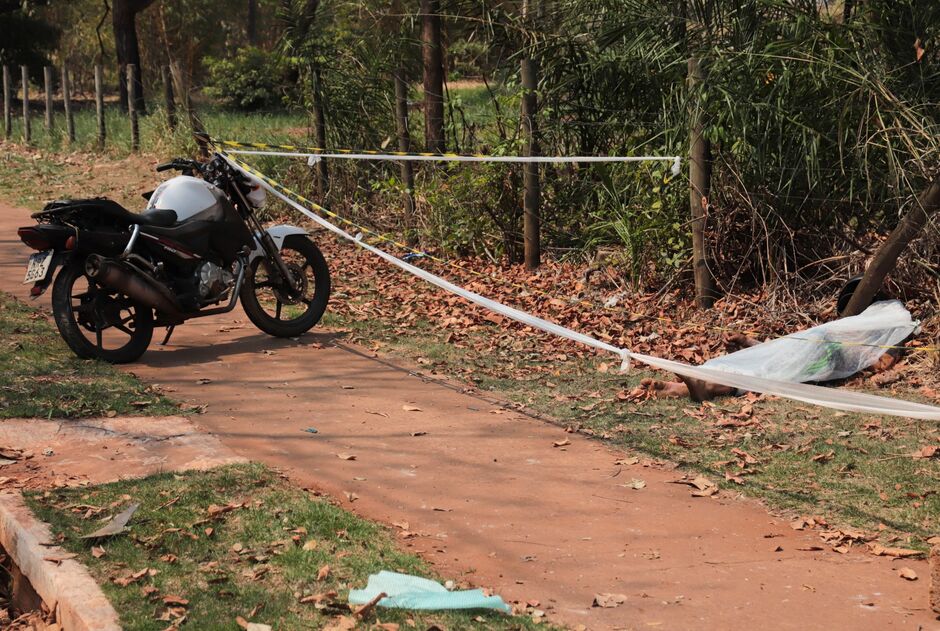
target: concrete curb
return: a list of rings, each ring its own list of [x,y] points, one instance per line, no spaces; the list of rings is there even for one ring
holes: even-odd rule
[[[34,517],[19,492],[2,492],[0,496],[0,543],[47,605],[56,611],[56,620],[64,631],[121,631],[119,617],[96,582],[82,564],[72,559],[63,560],[59,565],[44,558],[65,555],[66,551],[57,546],[41,545],[51,543],[53,539],[47,525]]]

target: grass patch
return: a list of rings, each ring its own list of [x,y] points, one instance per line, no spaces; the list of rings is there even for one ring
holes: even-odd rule
[[[243,113],[216,106],[197,106],[200,117],[210,133],[222,134],[226,139],[255,141],[284,142],[294,130],[303,130],[307,124],[307,115],[302,112],[283,111]],[[54,114],[54,124],[51,132],[45,129],[42,116],[32,111],[30,146],[44,151],[61,152],[97,152],[97,116],[93,103],[83,104],[74,110],[76,141],[70,144],[67,138],[64,112],[57,110]],[[185,151],[191,156],[196,150],[187,122],[181,122],[175,130],[170,130],[164,109],[157,105],[139,117],[140,140],[142,151],[148,153],[161,153],[165,151]],[[106,141],[103,153],[112,157],[123,157],[132,153],[129,116],[115,103],[108,103],[105,108]],[[12,141],[23,144],[22,118],[14,115]]]
[[[205,630],[234,629],[236,615],[254,622],[271,624],[280,630],[322,628],[333,616],[349,612],[344,603],[348,588],[365,586],[367,575],[385,569],[433,577],[425,561],[397,549],[392,532],[295,488],[261,465],[249,464],[181,474],[166,474],[83,489],[63,489],[26,495],[31,509],[50,525],[66,549],[79,555],[119,612],[123,627],[129,631],[165,629],[175,618],[163,601],[169,595],[189,602],[175,613],[186,615],[186,628]],[[379,608],[376,614],[381,621],[405,624],[412,618],[420,629],[514,629],[535,628],[530,619],[491,613],[470,612],[424,613]],[[106,552],[97,558],[92,552],[93,543],[79,537],[101,526],[96,518],[114,515],[132,502],[142,504],[130,522],[130,532],[100,543]],[[313,603],[300,603],[301,597],[336,591],[338,596],[325,598],[320,609]],[[125,586],[118,582],[143,570],[151,570]],[[235,508],[211,517],[212,506]],[[330,572],[320,581],[316,576],[327,564]]]
[[[180,413],[175,403],[150,388],[131,375],[123,372],[106,363],[79,359],[68,349],[55,327],[41,311],[30,307],[0,291],[0,402],[0,418],[25,417],[57,418],[114,415],[165,415]]]

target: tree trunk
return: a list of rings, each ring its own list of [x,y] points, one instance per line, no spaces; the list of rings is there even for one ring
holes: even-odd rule
[[[178,121],[171,73],[168,66],[161,66],[161,76],[164,87],[164,95],[168,126],[171,132],[175,131]]]
[[[327,143],[325,124],[325,114],[321,84],[321,72],[319,66],[311,68],[312,92],[312,101],[314,117],[314,123],[315,141],[318,147],[325,150]],[[329,183],[328,169],[325,160],[321,158],[316,162],[317,186],[321,204],[328,205]]]
[[[410,137],[408,122],[408,107],[407,102],[408,86],[403,69],[399,69],[394,78],[395,86],[395,109],[399,151],[406,153],[411,152]],[[403,160],[401,164],[401,172],[402,184],[405,190],[403,197],[404,210],[403,219],[405,231],[405,243],[412,248],[417,245],[417,241],[414,223],[415,204],[414,195],[414,175],[411,161]]]
[[[248,0],[247,8],[246,31],[247,41],[249,45],[253,46],[257,45],[257,0]]]
[[[122,70],[129,65],[134,65],[135,102],[136,108],[140,114],[145,113],[145,99],[143,87],[141,80],[141,68],[139,46],[136,30],[136,17],[139,12],[147,8],[155,0],[113,0],[112,7],[112,19],[118,68]],[[123,72],[119,72],[120,104],[126,111],[128,94],[126,77]]]
[[[851,299],[843,314],[845,316],[857,315],[866,309],[882,286],[887,275],[894,269],[901,254],[914,239],[921,234],[929,219],[940,207],[940,177],[937,177],[918,198],[914,207],[901,220],[888,238],[875,254],[862,279],[855,289]]]
[[[692,93],[696,85],[704,81],[704,75],[698,58],[690,58],[688,62],[688,79],[690,94],[690,191],[691,226],[693,247],[693,267],[697,307],[706,309],[712,306],[717,296],[713,277],[709,268],[704,235],[707,208],[710,192],[711,159],[709,141],[702,136],[704,127],[700,105],[694,102]]]
[[[104,113],[104,96],[103,91],[104,89],[103,68],[99,63],[94,69],[95,85],[96,117],[97,123],[97,141],[99,150],[104,149],[106,140],[106,125]]]
[[[208,157],[209,153],[206,141],[206,132],[195,110],[191,97],[189,77],[183,71],[179,63],[171,60],[169,67],[172,79],[174,83],[176,93],[185,110],[188,119],[190,123],[191,130],[202,157]]]
[[[421,0],[424,104],[426,151],[443,153],[446,149],[444,130],[444,81],[440,0]]]

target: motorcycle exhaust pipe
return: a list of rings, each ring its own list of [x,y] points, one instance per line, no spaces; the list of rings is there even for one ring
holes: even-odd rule
[[[143,278],[140,274],[132,273],[121,265],[97,255],[93,254],[88,257],[85,264],[85,274],[97,283],[120,292],[145,305],[153,308],[162,313],[174,318],[184,319],[182,311],[178,304],[157,287]]]

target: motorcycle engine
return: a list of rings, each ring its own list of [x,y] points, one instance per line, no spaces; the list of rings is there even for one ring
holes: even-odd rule
[[[221,297],[232,285],[234,281],[234,275],[228,270],[222,268],[210,262],[206,261],[198,266],[195,273],[195,278],[199,295],[204,299],[216,299]]]

